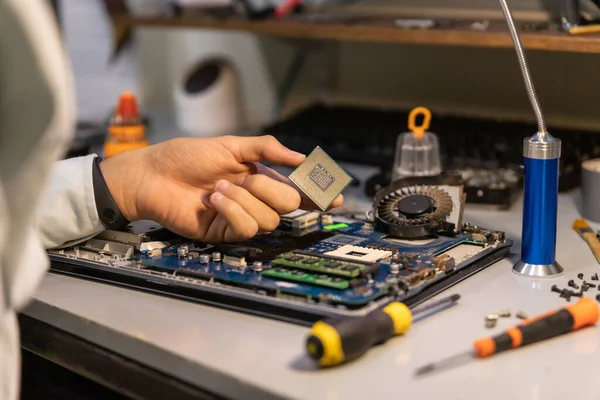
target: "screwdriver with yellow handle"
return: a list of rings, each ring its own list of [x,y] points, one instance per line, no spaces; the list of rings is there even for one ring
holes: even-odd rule
[[[595,300],[583,296],[574,304],[526,320],[521,324],[507,330],[498,336],[479,339],[474,342],[473,349],[468,352],[451,357],[445,360],[427,365],[418,369],[415,375],[423,375],[438,371],[475,358],[485,358],[505,351],[545,340],[589,326],[597,324],[600,314],[600,309]]]
[[[406,332],[415,321],[413,317],[427,311],[431,311],[423,317],[429,316],[454,304],[461,297],[457,293],[415,309],[411,310],[405,304],[398,302],[393,302],[382,308],[360,317],[344,317],[325,319],[314,324],[306,342],[306,350],[309,356],[318,362],[322,367],[332,367],[355,359],[365,353],[372,347],[385,342],[392,337]]]

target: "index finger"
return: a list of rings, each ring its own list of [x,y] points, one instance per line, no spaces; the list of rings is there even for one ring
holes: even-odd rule
[[[230,150],[238,162],[242,163],[267,161],[282,166],[295,167],[301,164],[307,156],[289,149],[280,143],[277,139],[269,135],[265,136],[251,137],[239,137],[227,136],[221,138],[222,143]]]

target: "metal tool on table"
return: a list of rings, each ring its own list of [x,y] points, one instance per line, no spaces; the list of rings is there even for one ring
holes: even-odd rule
[[[416,375],[425,375],[458,365],[476,358],[485,358],[501,352],[542,341],[589,326],[597,324],[600,314],[600,309],[596,301],[590,298],[583,297],[575,303],[559,310],[555,310],[526,320],[520,325],[510,328],[503,333],[495,337],[488,337],[476,340],[472,350],[420,368],[416,371]]]
[[[564,269],[555,260],[556,246],[559,160],[561,153],[561,141],[551,135],[547,130],[543,115],[528,68],[526,59],[514,21],[506,0],[499,0],[506,19],[512,38],[528,95],[536,117],[539,131],[534,135],[525,139],[523,143],[524,167],[524,176],[523,189],[524,193],[521,260],[513,266],[513,271],[519,275],[534,277],[545,277],[561,275]]]
[[[404,334],[416,320],[415,315],[421,315],[420,320],[454,305],[459,300],[460,295],[455,294],[411,310],[405,304],[398,302],[391,303],[384,308],[374,311],[363,317],[350,317],[325,319],[314,324],[306,343],[306,350],[309,356],[319,362],[320,366],[328,367],[335,366],[355,359],[367,352],[373,346],[384,343],[393,336]]]
[[[568,31],[573,28],[579,27],[581,20],[581,16],[580,5],[579,0],[563,0],[563,11],[561,19],[562,26],[563,30]]]
[[[596,232],[590,227],[584,219],[576,219],[573,224],[573,228],[588,245],[594,256],[600,264],[600,241],[597,236]]]
[[[580,0],[563,0],[564,9],[561,21],[562,29],[572,35],[583,35],[600,33],[600,23],[596,20],[591,21],[583,19],[582,17]],[[592,2],[596,7],[600,7],[600,3],[596,0]]]

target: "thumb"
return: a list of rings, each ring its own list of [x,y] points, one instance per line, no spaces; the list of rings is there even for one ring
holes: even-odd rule
[[[296,167],[305,160],[306,156],[300,153],[291,150],[284,146],[273,136],[267,135],[268,136],[250,137],[231,137],[227,139],[226,145],[234,155],[239,163],[253,162],[261,162],[266,161],[283,166]]]

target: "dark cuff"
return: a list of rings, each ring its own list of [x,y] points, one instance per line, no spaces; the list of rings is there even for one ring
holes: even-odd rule
[[[96,208],[101,222],[105,228],[115,230],[122,229],[130,223],[123,215],[121,211],[116,204],[110,192],[106,183],[100,167],[101,157],[96,157],[92,167],[93,185]]]

